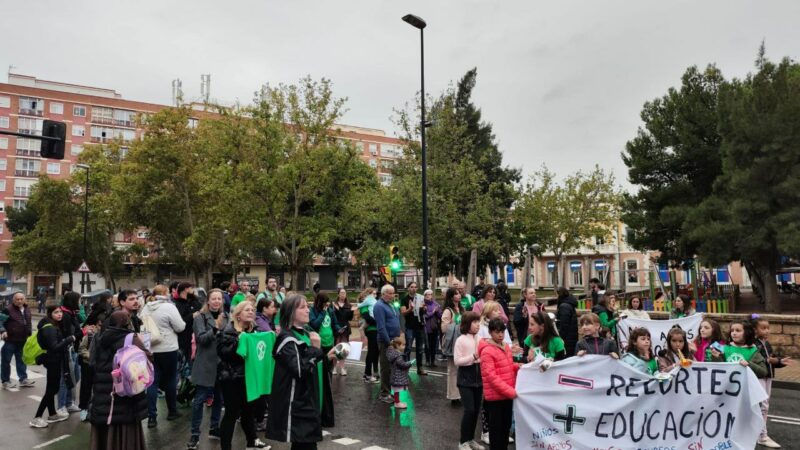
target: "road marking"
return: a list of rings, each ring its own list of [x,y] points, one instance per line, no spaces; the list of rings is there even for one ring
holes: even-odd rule
[[[772,419],[772,422],[777,423],[788,424],[793,425],[800,426],[800,422],[792,421],[788,421],[777,419]]]
[[[52,444],[70,437],[69,433],[56,438],[38,445],[37,445],[31,448],[36,449],[37,449],[45,447]]]
[[[792,421],[796,421],[800,422],[800,418],[789,417],[773,415],[768,415],[769,418],[780,419],[788,420]]]
[[[362,442],[358,440],[345,437],[333,440],[332,441],[332,442],[343,445],[351,445],[360,442]]]
[[[332,434],[329,431],[325,430],[322,431],[322,432],[323,437],[330,435]]]
[[[40,402],[42,399],[42,397],[34,395],[30,395],[27,397],[37,402]]]
[[[371,446],[369,447],[364,448],[361,450],[391,450],[389,449],[377,446]]]

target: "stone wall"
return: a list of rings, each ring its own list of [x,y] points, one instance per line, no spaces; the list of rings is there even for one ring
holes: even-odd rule
[[[773,347],[774,351],[785,356],[790,356],[794,358],[800,357],[800,315],[784,315],[760,314],[761,317],[767,319],[770,324],[770,337],[769,341]],[[704,315],[717,321],[720,325],[723,331],[723,335],[727,336],[731,322],[738,320],[746,320],[750,318],[750,314],[704,314]],[[655,320],[662,319],[668,319],[669,314],[664,312],[649,312],[650,317]],[[578,315],[584,314],[587,310],[578,310]]]

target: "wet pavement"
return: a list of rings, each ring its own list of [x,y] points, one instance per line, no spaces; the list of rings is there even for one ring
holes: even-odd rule
[[[378,401],[379,385],[362,383],[363,363],[348,363],[349,376],[334,376],[333,389],[335,401],[336,427],[326,429],[324,441],[318,447],[323,450],[438,449],[457,449],[461,408],[450,404],[445,398],[446,382],[444,366],[431,370],[428,377],[419,377],[412,368],[410,375],[412,386],[406,399],[409,409],[397,411],[391,406]],[[69,420],[51,425],[45,429],[33,429],[28,426],[44,390],[45,383],[41,367],[29,367],[29,376],[37,382],[33,388],[19,388],[9,391],[0,390],[0,423],[3,433],[0,439],[0,449],[18,449],[75,450],[88,448],[90,424],[79,422],[78,414],[73,414]],[[773,389],[769,423],[770,435],[786,449],[800,449],[800,408],[800,390]],[[157,428],[150,430],[144,427],[149,449],[184,449],[189,435],[190,409],[186,407],[180,410],[184,417],[169,423],[161,416]],[[207,439],[208,415],[206,413],[199,449],[219,449],[219,441]],[[241,430],[236,428],[233,449],[245,449],[245,444]],[[288,449],[289,445],[267,441],[275,449]],[[12,369],[12,379],[16,379]]]

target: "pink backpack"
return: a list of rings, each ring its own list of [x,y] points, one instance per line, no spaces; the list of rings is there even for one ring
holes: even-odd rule
[[[130,397],[137,395],[145,391],[154,382],[154,372],[152,364],[148,359],[146,353],[133,344],[134,333],[129,333],[125,338],[124,344],[116,353],[114,357],[111,374],[113,382],[111,406],[107,422],[110,425],[113,412],[114,396]]]

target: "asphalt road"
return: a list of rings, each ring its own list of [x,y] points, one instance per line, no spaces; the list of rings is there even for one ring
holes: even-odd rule
[[[379,385],[365,385],[361,380],[364,366],[360,363],[350,363],[348,377],[335,376],[333,385],[336,411],[336,426],[326,430],[326,436],[319,448],[325,450],[370,449],[457,449],[461,408],[450,404],[445,398],[445,368],[433,369],[430,376],[419,378],[412,369],[411,375],[412,387],[407,402],[410,408],[401,412],[377,400]],[[37,381],[34,387],[0,392],[0,449],[21,449],[40,448],[48,450],[75,450],[88,448],[90,424],[79,422],[78,414],[73,414],[68,421],[52,424],[47,429],[33,429],[28,426],[45,387],[43,375],[29,375]],[[800,449],[800,390],[775,389],[772,394],[769,424],[770,435],[786,449]],[[160,418],[158,428],[145,431],[149,449],[183,449],[189,436],[189,409],[184,407],[182,418],[172,423]],[[208,414],[201,438],[201,449],[218,449],[220,443],[206,438]],[[244,449],[245,444],[242,432],[237,428],[234,440],[234,448]],[[276,449],[288,449],[288,445],[269,442]],[[28,373],[41,371],[41,367],[32,367]]]

